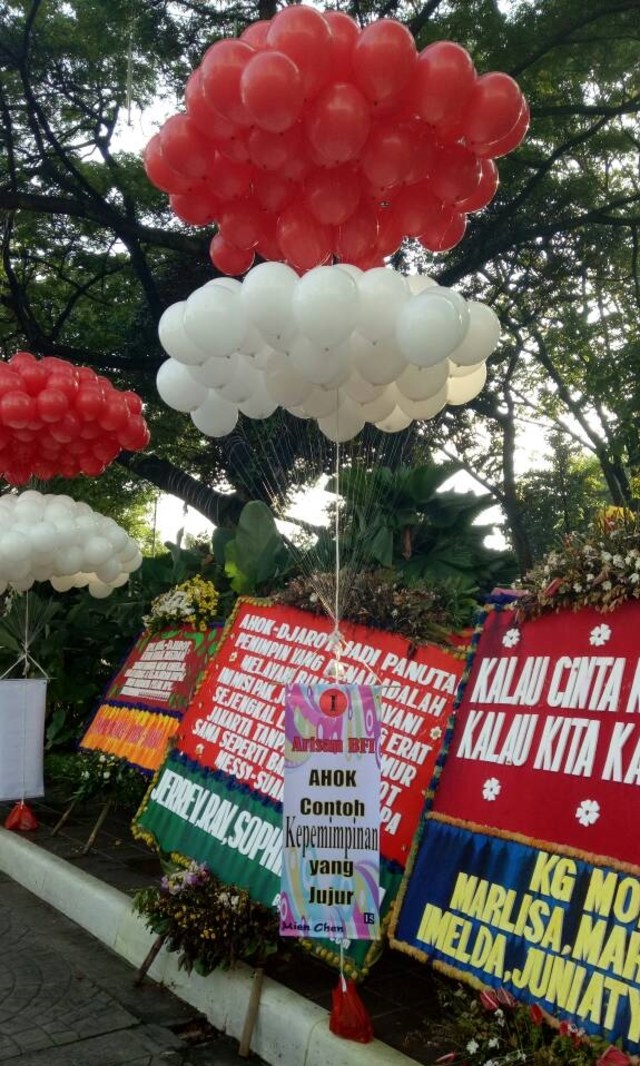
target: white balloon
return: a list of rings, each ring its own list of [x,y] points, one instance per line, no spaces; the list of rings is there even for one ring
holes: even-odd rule
[[[29,538],[34,552],[38,553],[49,554],[57,549],[58,543],[58,535],[57,530],[53,523],[42,520],[35,523],[29,532]],[[40,512],[42,515],[42,507]]]
[[[354,400],[359,403],[367,403],[371,402],[381,395],[385,389],[385,385],[373,385],[364,379],[357,370],[353,370],[350,377],[342,386],[344,392]]]
[[[258,265],[248,272],[243,281],[241,299],[248,320],[263,334],[279,338],[290,329],[292,321],[292,300],[294,291],[298,281],[298,276],[292,268],[282,263],[266,262]]]
[[[103,582],[96,578],[88,582],[88,589],[89,593],[93,598],[100,599],[106,598],[112,593],[112,586]]]
[[[29,540],[17,532],[11,530],[4,533],[0,538],[0,554],[7,563],[12,564],[18,564],[29,558],[31,553],[31,546]]]
[[[121,567],[120,562],[114,557],[110,557],[104,564],[97,567],[96,572],[96,577],[106,584],[110,584],[112,580],[118,578],[121,572]]]
[[[444,360],[432,367],[424,368],[409,364],[396,381],[398,392],[409,399],[415,401],[421,401],[436,394],[446,384],[450,368],[448,361]]]
[[[397,405],[408,415],[415,420],[424,421],[434,417],[443,409],[447,402],[448,388],[448,379],[441,388],[433,395],[419,400],[415,400],[408,398],[397,391]]]
[[[347,362],[347,348],[343,344],[327,351],[311,342],[308,338],[299,336],[292,345],[289,352],[289,357],[293,368],[311,383],[317,385],[324,385],[330,382],[334,387],[337,380],[346,380],[350,372]]]
[[[143,557],[139,550],[133,558],[121,559],[121,568],[123,572],[131,573],[138,569],[142,565]]]
[[[82,550],[79,546],[71,545],[57,550],[54,557],[52,565],[52,573],[61,576],[66,576],[74,574],[82,568],[84,557]]]
[[[237,350],[243,342],[247,328],[247,319],[240,296],[226,287],[206,285],[194,291],[188,298],[183,317],[185,330],[192,341],[206,352],[208,356],[226,356]]]
[[[56,518],[53,524],[56,529],[58,546],[62,547],[73,544],[79,541],[80,537],[76,522],[72,517],[67,518]]]
[[[364,426],[365,420],[361,412],[361,408],[347,397],[342,397],[336,410],[318,420],[318,425],[323,434],[331,440],[337,443],[346,442],[356,436]]]
[[[346,272],[357,282],[364,273],[362,269],[352,264],[346,263],[338,263],[333,265],[335,268]]]
[[[203,402],[203,386],[194,380],[188,368],[170,358],[161,365],[156,378],[156,386],[161,399],[172,409],[185,413],[192,411]]]
[[[81,542],[98,531],[98,525],[96,521],[96,515],[92,510],[91,513],[83,512],[76,520],[76,526],[79,537],[79,542]]]
[[[237,405],[248,400],[258,387],[259,383],[263,376],[262,372],[254,366],[252,360],[245,356],[238,356],[236,370],[230,381],[216,390],[218,394],[228,401]]]
[[[406,414],[400,407],[396,406],[392,412],[385,418],[375,423],[376,427],[386,433],[394,433],[402,431],[409,426],[412,420],[411,416]]]
[[[259,352],[263,346],[264,342],[262,334],[253,324],[249,323],[245,337],[238,350],[243,354],[252,356]]]
[[[213,279],[206,283],[202,288],[211,287],[225,289],[239,295],[242,290],[242,282],[235,278],[225,276],[221,276]]]
[[[400,309],[410,296],[409,290],[402,275],[388,268],[373,268],[362,273],[357,283],[360,299],[360,311],[357,326],[358,332],[372,342],[394,338],[396,320]]]
[[[115,551],[119,552],[129,543],[131,539],[123,528],[119,526],[117,522],[108,516],[102,526],[103,535],[107,537]]]
[[[319,266],[306,273],[298,282],[293,295],[292,305],[293,317],[300,332],[313,343],[322,348],[333,348],[347,339],[354,329],[359,316],[360,302],[357,284],[347,272],[330,266]]]
[[[74,587],[79,588],[86,587],[90,581],[95,579],[95,575],[93,573],[83,572],[79,572],[74,575]]]
[[[307,396],[302,407],[305,413],[311,417],[319,419],[328,415],[336,411],[339,404],[339,397],[338,392],[335,388],[330,390],[321,386],[313,387],[312,392]]]
[[[442,361],[461,343],[468,325],[469,313],[464,299],[452,290],[433,287],[419,295],[410,298],[400,310],[396,325],[396,338],[399,347],[408,361],[418,366],[431,367]]]
[[[121,587],[126,584],[129,579],[129,573],[125,572],[121,572],[119,576],[110,582],[112,588],[116,588]]]
[[[265,382],[264,374],[260,372],[258,383],[253,393],[249,398],[238,405],[242,414],[252,419],[263,419],[269,417],[277,409],[278,404],[271,396],[266,387]]]
[[[33,500],[24,500],[19,497],[16,503],[14,510],[17,519],[23,522],[28,526],[39,521],[42,514],[42,507],[41,503]]]
[[[361,412],[366,421],[374,424],[389,416],[396,407],[396,395],[394,387],[390,386],[378,397],[369,403],[361,405]]]
[[[238,418],[238,409],[236,405],[224,399],[216,393],[211,391],[202,405],[191,412],[191,418],[194,424],[203,434],[215,438],[225,436],[234,429]]]
[[[34,578],[30,573],[23,578],[17,578],[11,581],[11,585],[17,592],[24,592],[29,590],[34,585]]]
[[[449,378],[447,401],[448,405],[461,405],[467,403],[477,395],[483,388],[487,377],[487,371],[486,364],[482,363],[474,373],[461,378]]]
[[[458,365],[471,365],[483,362],[490,356],[499,343],[501,329],[499,319],[492,309],[485,304],[477,301],[468,301],[469,321],[468,328],[463,340],[450,354],[449,358]]]
[[[356,331],[351,337],[352,365],[365,380],[371,384],[378,385],[387,385],[394,381],[400,375],[407,365],[405,357],[393,341],[371,342]]]
[[[237,369],[239,356],[236,352],[227,357],[210,357],[202,366],[190,368],[190,373],[194,380],[207,388],[217,388],[228,383],[233,377]]]
[[[437,286],[437,282],[427,274],[411,274],[405,276],[405,280],[411,293],[417,295],[429,288]]]
[[[292,361],[286,356],[280,353],[274,352],[264,372],[264,383],[268,393],[276,403],[284,407],[301,405],[313,387],[311,381],[297,370]]]
[[[159,340],[165,352],[172,358],[185,365],[198,365],[207,359],[206,352],[188,337],[184,327],[183,314],[187,301],[180,301],[166,309],[160,319],[158,329]]]
[[[109,540],[105,537],[93,536],[84,543],[83,548],[83,555],[84,563],[93,568],[104,565],[112,555],[113,549]]]
[[[66,576],[64,577],[55,575],[50,577],[50,583],[55,590],[62,593],[70,590],[75,584],[73,576]]]
[[[461,378],[466,377],[476,372],[485,363],[481,362],[468,365],[459,365],[447,359],[449,366],[449,376],[452,378]]]

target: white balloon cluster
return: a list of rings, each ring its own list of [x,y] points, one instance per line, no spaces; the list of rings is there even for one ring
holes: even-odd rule
[[[87,586],[91,595],[98,599],[107,597],[113,589],[125,584],[130,574],[141,565],[142,557],[137,544],[115,520],[95,512],[85,502],[76,502],[67,495],[44,495],[33,489],[18,494],[10,493],[0,497],[0,591],[4,591],[8,585],[19,591],[26,591],[37,581],[49,581],[56,590],[62,592],[75,587]]]
[[[347,264],[317,267],[301,277],[283,263],[267,262],[248,272],[243,283],[231,278],[215,278],[164,312],[159,325],[160,342],[170,358],[161,366],[157,378],[158,393],[167,405],[190,416],[203,434],[219,438],[234,430],[239,411],[251,418],[267,418],[279,405],[298,416],[316,418],[323,433],[334,442],[350,440],[369,422],[386,432],[398,432],[414,421],[433,418],[446,404],[464,404],[481,391],[486,379],[486,360],[499,342],[500,328],[496,314],[482,302],[469,301],[425,276],[405,277],[385,267],[363,271]]]

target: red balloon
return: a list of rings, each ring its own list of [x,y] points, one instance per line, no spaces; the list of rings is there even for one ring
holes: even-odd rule
[[[429,181],[425,180],[399,190],[388,210],[396,226],[403,235],[417,237],[427,229],[434,215],[439,213],[441,205],[432,192]]]
[[[400,247],[406,232],[397,220],[394,213],[395,202],[387,207],[380,208],[377,212],[378,230],[376,249],[382,257],[393,255]]]
[[[369,24],[361,33],[353,52],[354,81],[368,99],[374,101],[383,101],[399,94],[413,75],[417,60],[416,44],[409,30],[399,22],[389,19],[381,19]]]
[[[239,276],[245,273],[253,264],[255,257],[253,250],[239,249],[225,240],[221,235],[217,234],[212,240],[209,249],[209,253],[212,263],[221,273],[232,276]]]
[[[362,202],[359,207],[344,224],[339,227],[336,234],[335,251],[341,262],[354,263],[370,255],[375,251],[378,235],[378,224],[376,211],[372,205]]]
[[[528,103],[524,99],[522,110],[518,120],[510,132],[504,137],[498,141],[494,142],[483,149],[476,151],[478,155],[483,158],[489,157],[493,159],[498,158],[507,154],[517,148],[524,138],[529,127],[530,121],[530,111]]]
[[[250,130],[236,126],[231,137],[225,140],[219,141],[219,151],[226,157],[235,161],[246,162],[250,159],[248,135]]]
[[[372,185],[381,189],[392,188],[403,180],[410,167],[413,150],[413,144],[410,130],[406,126],[387,123],[378,123],[372,129],[362,153],[361,162],[362,172]]]
[[[106,463],[96,457],[90,452],[85,452],[80,459],[80,472],[86,476],[95,477],[100,476],[106,468]]]
[[[140,415],[133,415],[128,422],[119,433],[119,441],[120,447],[129,451],[138,451],[143,449],[148,445],[150,438],[149,430],[145,421]]]
[[[179,219],[187,224],[195,226],[205,226],[211,224],[219,215],[221,208],[221,203],[210,191],[208,187],[203,183],[187,194],[174,194],[169,197],[170,205],[174,213]]]
[[[298,68],[302,77],[304,98],[311,99],[332,74],[329,64],[331,39],[331,33],[328,24],[321,13],[312,8],[301,5],[293,5],[278,12],[272,20],[267,36],[267,43],[270,49],[281,52],[288,56]]]
[[[98,377],[92,367],[82,366],[77,368],[77,372],[78,380],[81,386],[90,384],[95,387],[98,385]]]
[[[271,171],[255,173],[252,184],[254,195],[257,201],[264,210],[277,215],[289,203],[295,198],[299,191],[298,187],[294,182],[290,181]]]
[[[270,20],[260,20],[247,26],[240,36],[243,41],[252,46],[256,51],[266,47],[267,37],[271,24]]]
[[[218,153],[209,169],[209,179],[217,195],[222,202],[241,197],[247,194],[250,188],[254,169],[247,163],[231,160]]]
[[[263,260],[278,261],[282,259],[282,253],[277,240],[277,221],[274,215],[265,212],[263,218],[263,223],[260,237],[256,247],[256,252]]]
[[[233,201],[225,206],[222,210],[219,219],[219,231],[225,241],[239,249],[246,250],[253,249],[259,241],[263,219],[263,212],[255,201],[249,197]]]
[[[98,419],[98,425],[104,430],[111,431],[120,429],[127,421],[129,417],[129,412],[126,402],[120,393],[114,391],[105,401],[105,406]]]
[[[415,111],[424,121],[435,127],[450,121],[452,116],[457,116],[464,108],[474,86],[476,75],[475,69],[469,53],[463,47],[450,41],[438,41],[428,46],[419,54],[415,72],[411,84],[411,96]]]
[[[6,363],[0,361],[0,395],[10,391],[18,391],[25,392],[22,376],[18,371]]]
[[[432,252],[440,252],[447,251],[457,245],[464,235],[466,227],[466,216],[449,205],[442,204],[438,213],[434,215],[425,231],[418,238],[423,247]]]
[[[464,213],[468,213],[480,210],[489,204],[495,195],[499,182],[498,169],[492,159],[485,159],[481,161],[482,174],[481,179],[474,193],[466,199],[458,201],[456,205],[457,209]]]
[[[102,435],[103,431],[102,427],[97,422],[91,421],[83,424],[79,432],[79,439],[84,442],[86,448],[86,441],[95,439]]]
[[[192,179],[187,178],[170,167],[163,153],[160,134],[156,134],[149,142],[144,151],[144,168],[148,178],[155,186],[166,193],[175,192],[187,192],[192,184]]]
[[[202,134],[187,115],[177,114],[166,120],[160,131],[160,139],[163,156],[170,167],[192,181],[205,179],[209,165],[215,153],[215,149],[211,141]],[[170,191],[187,191],[175,189]]]
[[[58,474],[54,463],[45,459],[41,458],[35,461],[33,467],[32,475],[42,480],[49,480]]]
[[[185,99],[188,116],[201,133],[209,139],[216,142],[227,140],[232,136],[237,127],[211,106],[204,92],[200,68],[196,68],[189,77],[185,90]]]
[[[352,164],[346,164],[335,168],[316,170],[307,178],[304,189],[306,201],[314,218],[321,224],[335,226],[344,223],[357,208],[361,195],[361,189],[357,168]]]
[[[329,26],[331,37],[330,57],[329,62],[332,81],[350,81],[353,77],[353,51],[360,34],[360,29],[357,23],[349,16],[337,11],[324,11],[324,17]]]
[[[369,134],[370,124],[370,108],[363,94],[354,86],[348,83],[343,82],[333,84],[323,91],[310,106],[304,121],[306,134],[317,155],[323,159],[326,165],[334,166],[358,158]]]
[[[304,150],[300,155],[291,157],[280,169],[280,175],[285,179],[294,183],[301,183],[307,175],[312,170],[312,166],[309,156],[308,151]]]
[[[15,387],[20,387],[31,396],[36,396],[45,385],[47,378],[46,370],[42,363],[29,353],[25,352],[17,352],[8,362],[8,367],[19,373],[20,383]],[[3,384],[0,380],[0,389]]]
[[[114,460],[121,450],[121,445],[110,436],[105,436],[94,441],[91,450],[94,457],[103,463],[108,464]]]
[[[73,410],[69,410],[59,422],[52,424],[49,428],[49,435],[55,444],[67,444],[77,438],[82,427],[83,423],[78,414]],[[57,447],[53,451],[58,452]]]
[[[0,423],[14,429],[24,429],[36,415],[35,403],[32,397],[23,390],[19,389],[6,392],[0,397]]]
[[[99,387],[83,384],[80,389],[75,399],[74,404],[75,410],[84,423],[93,421],[98,418],[104,409],[105,401],[103,393]]]
[[[252,124],[252,120],[246,109],[241,97],[240,88],[240,80],[246,65],[255,54],[255,50],[245,41],[229,39],[217,41],[206,51],[200,67],[203,92],[209,104],[222,114],[224,118],[240,126],[248,126]]]
[[[139,395],[133,391],[127,390],[122,393],[129,411],[131,415],[141,415],[143,408],[143,404]]]
[[[500,72],[492,72],[483,75],[477,79],[467,103],[461,125],[462,135],[472,149],[483,150],[493,143],[502,139],[510,133],[521,116],[523,104],[523,97],[518,85],[508,74]]]
[[[67,395],[64,392],[49,385],[49,387],[42,390],[36,398],[36,408],[39,416],[43,422],[57,422],[62,419],[68,410],[69,402]]]
[[[271,171],[281,171],[289,159],[298,157],[305,149],[301,125],[296,125],[282,133],[269,132],[256,127],[250,132],[248,140],[250,160],[259,168]]]
[[[279,217],[277,225],[277,240],[284,258],[296,269],[303,272],[325,263],[331,255],[333,240],[333,231],[327,226],[323,226],[311,216],[306,206],[299,202],[295,202],[284,209]]]
[[[433,168],[430,179],[431,188],[436,198],[446,203],[455,204],[472,196],[478,188],[482,177],[482,165],[478,158],[470,151],[462,145],[447,145],[441,147],[434,159]]]
[[[290,128],[296,121],[301,111],[304,100],[303,91],[303,81],[298,67],[289,56],[277,51],[264,51],[253,56],[246,65],[240,81],[240,91],[242,100],[248,112],[259,127],[270,132],[280,133]]]

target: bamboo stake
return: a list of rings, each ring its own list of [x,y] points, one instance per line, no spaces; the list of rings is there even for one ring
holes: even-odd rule
[[[82,857],[87,855],[94,843],[100,829],[105,821],[111,807],[112,801],[110,798],[102,808],[94,827],[86,843],[80,853],[79,853]]]
[[[250,1051],[251,1040],[258,1012],[264,975],[264,967],[258,966],[254,971],[252,987],[240,1041],[238,1053],[240,1057],[247,1058]]]
[[[138,988],[142,983],[147,973],[160,951],[167,937],[163,934],[159,934],[150,949],[135,975],[133,983]]]
[[[73,811],[79,799],[76,796],[71,802],[51,831],[51,836],[57,835],[57,833],[61,830]]]

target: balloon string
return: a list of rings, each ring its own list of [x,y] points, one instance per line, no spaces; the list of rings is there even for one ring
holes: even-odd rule
[[[346,980],[345,980],[343,967],[344,963],[344,939],[341,939],[340,944],[339,968],[340,978],[340,983],[342,992],[345,993],[347,989]]]
[[[341,454],[339,424],[339,397],[336,389],[336,425],[335,468],[335,589],[333,642],[335,681],[339,681],[341,677],[341,666],[340,662],[342,639],[340,632],[340,572],[341,568],[340,539],[340,488]]]

